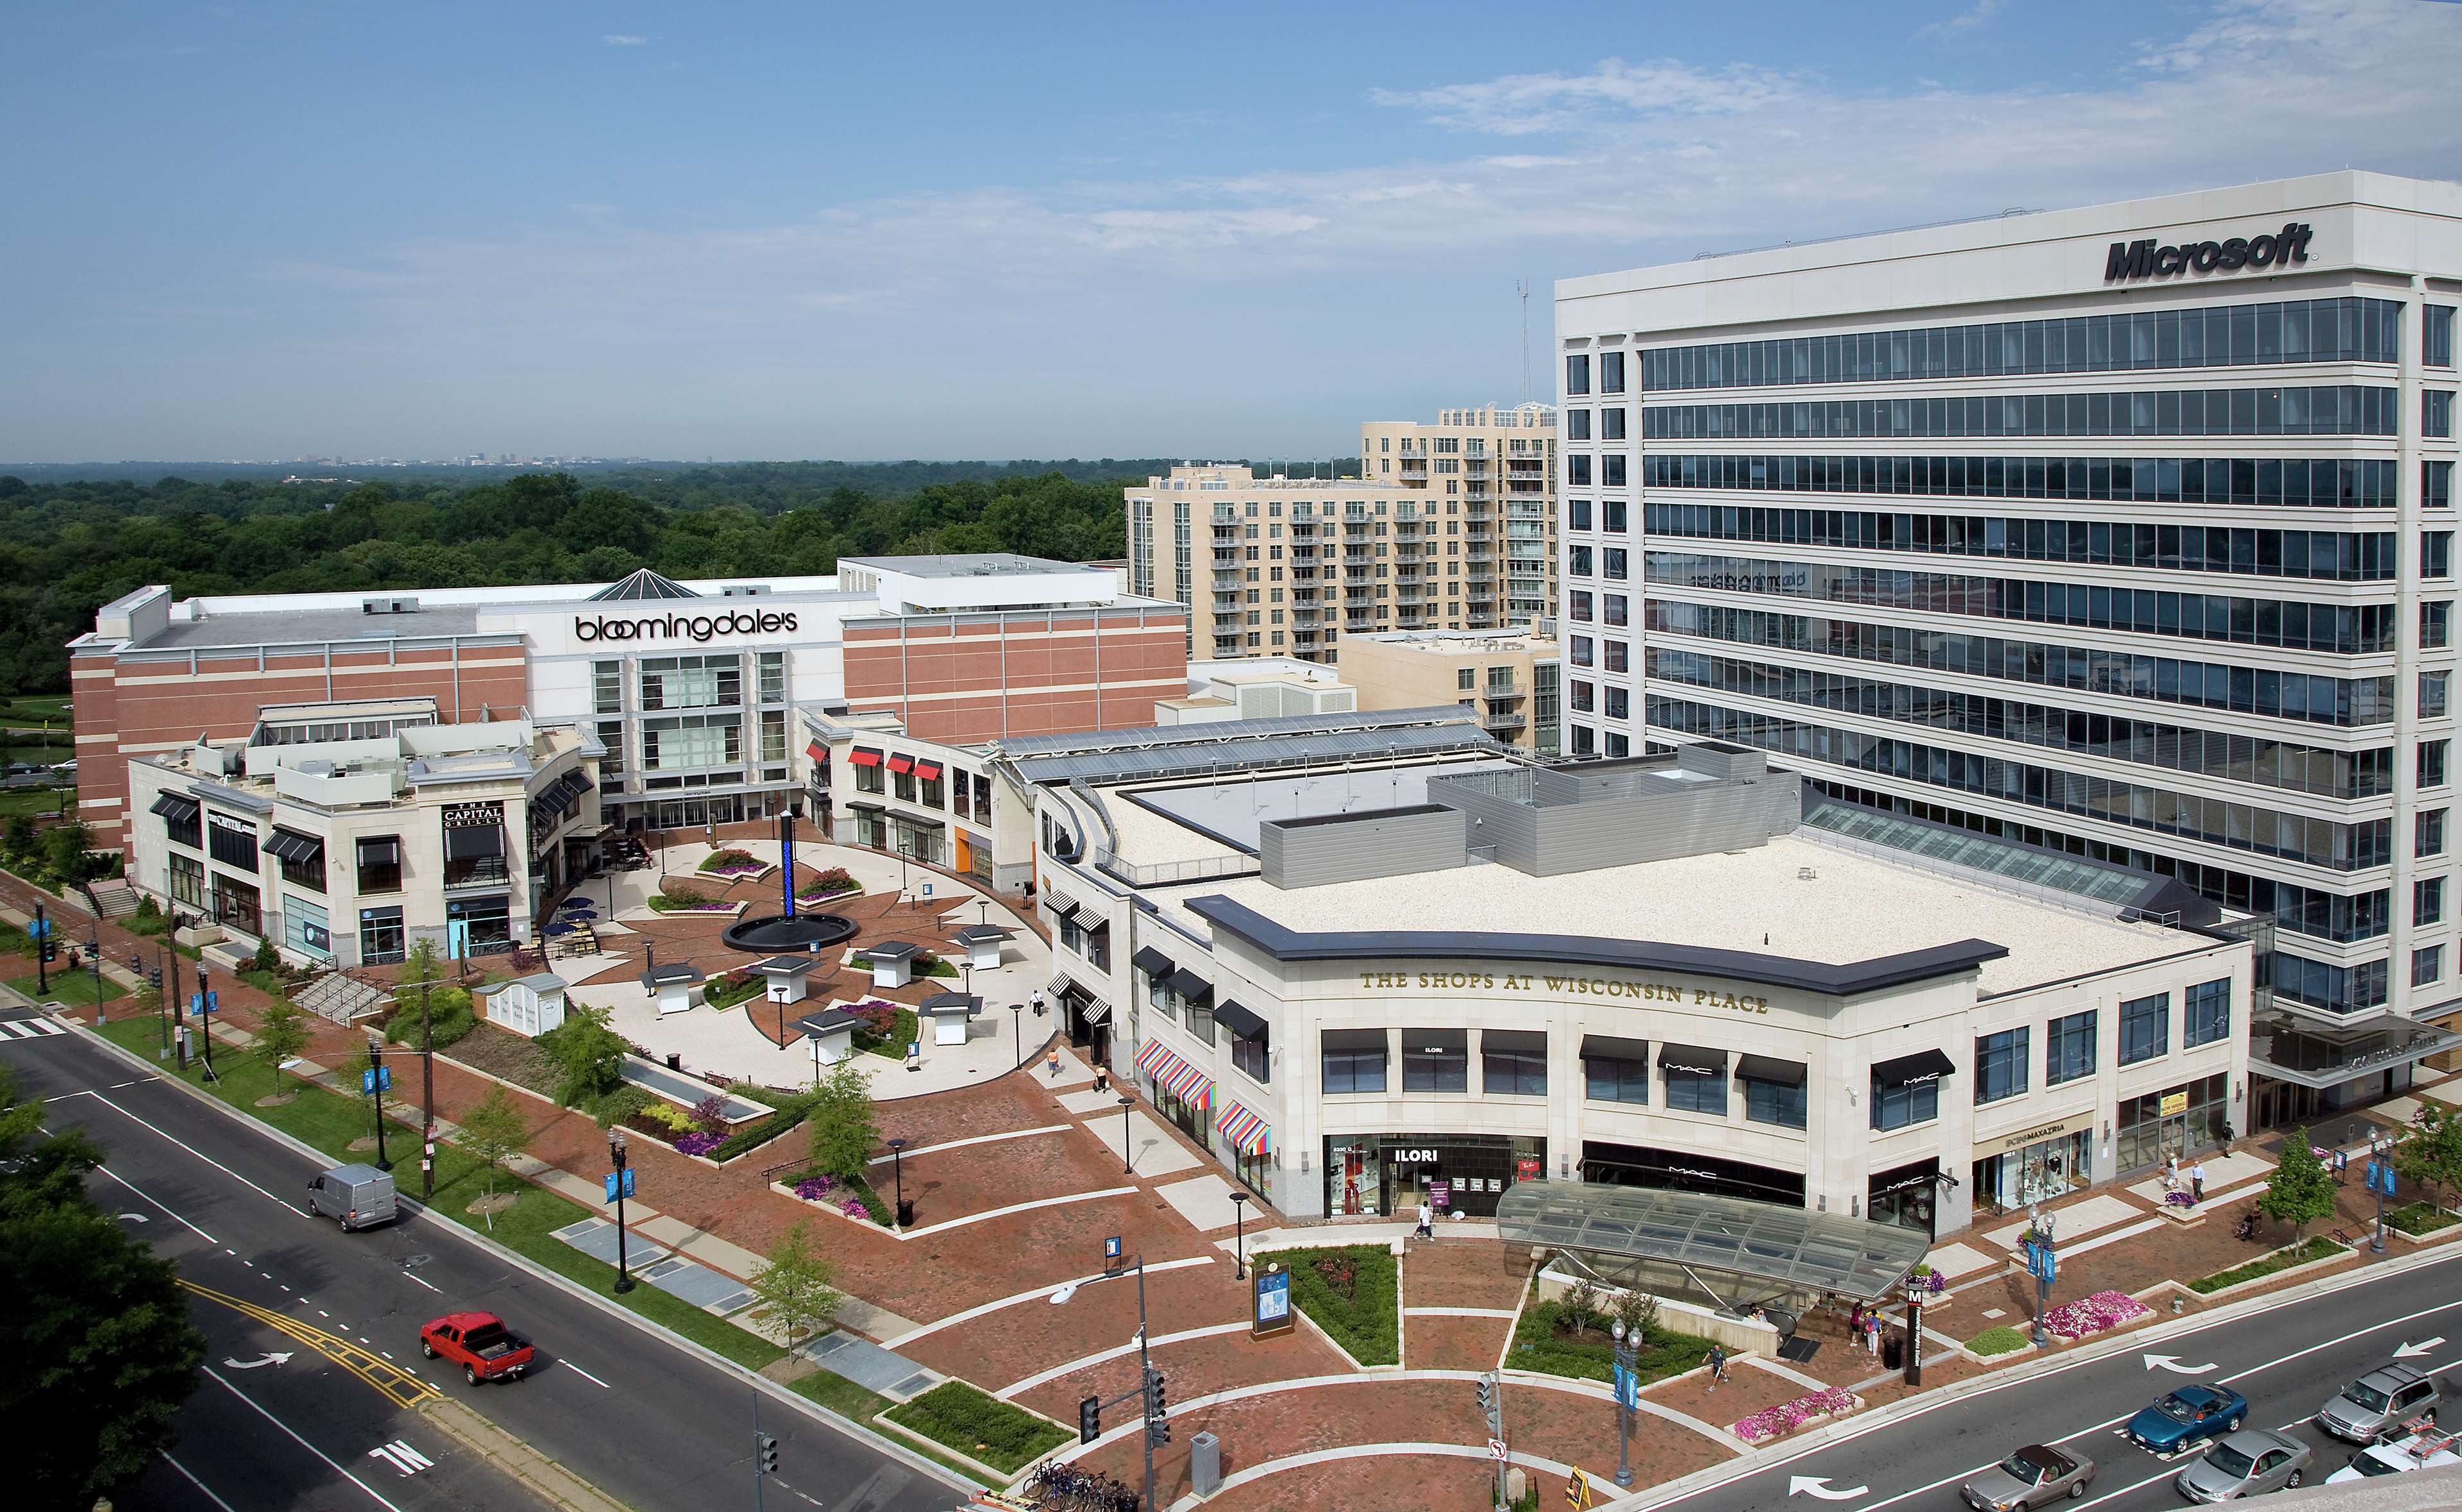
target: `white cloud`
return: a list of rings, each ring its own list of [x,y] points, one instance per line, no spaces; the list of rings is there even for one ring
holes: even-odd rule
[[[1976,30],[2006,9],[2007,0],[1976,0],[1973,6],[1943,20],[1920,28],[1914,34],[1919,39],[1937,40],[1954,37]]]
[[[1787,76],[1739,63],[1709,72],[1674,60],[1653,60],[1636,65],[1610,57],[1584,75],[1532,74],[1412,91],[1371,90],[1369,97],[1377,104],[1415,109],[1435,122],[1461,129],[1508,135],[1566,130],[1609,115],[1645,116],[1732,115],[1751,112],[1785,98],[1792,91]]]
[[[603,45],[617,47],[634,47],[647,45],[649,39],[642,35],[626,33],[609,33],[602,36]]]

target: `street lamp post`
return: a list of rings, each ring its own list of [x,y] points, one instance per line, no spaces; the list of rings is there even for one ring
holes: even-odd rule
[[[1140,1387],[1106,1401],[1085,1400],[1096,1403],[1096,1411],[1135,1397],[1140,1403],[1143,1459],[1142,1496],[1136,1505],[1143,1510],[1154,1507],[1154,1452],[1159,1432],[1167,1436],[1162,1411],[1163,1379],[1152,1368],[1142,1252],[1123,1263],[1116,1254],[1120,1243],[1114,1238],[1107,1242],[1107,1266],[1100,1279],[1114,1279],[1134,1269],[1137,1282],[1139,1325],[1136,1336],[1140,1365]],[[1074,1297],[1080,1284],[1072,1281],[1050,1295],[1052,1305],[1065,1305]],[[1087,1419],[1081,1403],[1081,1424]]]
[[[1244,1266],[1244,1205],[1249,1197],[1245,1191],[1234,1190],[1228,1195],[1235,1207],[1235,1280],[1243,1281],[1247,1278]]]
[[[2371,1253],[2380,1256],[2386,1253],[2385,1195],[2390,1184],[2389,1144],[2373,1131],[2370,1135],[2370,1152],[2366,1174],[2368,1185],[2374,1199],[2375,1216],[2369,1248]]]
[[[912,1212],[902,1195],[902,1151],[910,1141],[903,1137],[893,1137],[886,1142],[893,1155],[893,1164],[896,1223],[901,1229],[912,1224]]]
[[[1009,1005],[1013,1018],[1013,1041],[1015,1048],[1015,1063],[1013,1069],[1023,1066],[1022,1037],[1022,1021],[1023,1004],[1013,1004]]]
[[[371,1032],[368,1042],[370,1093],[375,1112],[377,1150],[377,1169],[389,1172],[393,1167],[386,1154],[385,1124],[382,1110],[385,1071],[381,1059],[382,1040],[378,1034]],[[210,1037],[210,1022],[206,1029]]]
[[[1629,1460],[1629,1442],[1631,1409],[1629,1399],[1635,1387],[1634,1375],[1640,1340],[1638,1332],[1630,1332],[1620,1320],[1611,1325],[1616,1373],[1614,1383],[1619,1436],[1619,1462],[1613,1478],[1618,1487],[1631,1488],[1635,1481]]]
[[[2024,1239],[2028,1266],[2037,1283],[2037,1307],[2031,1343],[2039,1349],[2048,1348],[2050,1342],[2045,1327],[2052,1287],[2056,1275],[2056,1253],[2053,1218],[2047,1214],[2038,1214]]]
[[[619,1294],[630,1291],[636,1285],[629,1274],[624,1201],[626,1194],[625,1175],[628,1163],[626,1133],[618,1126],[609,1133],[609,1152],[613,1168],[618,1235],[618,1275],[613,1289]]]
[[[1134,1107],[1134,1098],[1124,1094],[1118,1100],[1123,1112],[1123,1135],[1124,1174],[1133,1174],[1132,1134],[1130,1120],[1130,1113]]]

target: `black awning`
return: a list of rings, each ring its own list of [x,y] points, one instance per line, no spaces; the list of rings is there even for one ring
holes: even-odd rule
[[[1490,1052],[1544,1055],[1547,1048],[1547,1036],[1544,1030],[1510,1030],[1487,1029],[1481,1033],[1482,1053]]]
[[[1461,1029],[1406,1027],[1401,1030],[1401,1042],[1404,1054],[1466,1054],[1467,1030]]]
[[[1724,1050],[1662,1042],[1658,1051],[1657,1062],[1662,1070],[1674,1070],[1685,1074],[1724,1075],[1727,1064],[1727,1054]]]
[[[941,830],[946,828],[945,821],[925,816],[893,811],[890,816],[893,822],[903,824],[911,828],[929,830]]]
[[[321,857],[325,843],[319,838],[276,827],[263,848],[279,859],[296,865],[303,865]]]
[[[1379,1029],[1326,1029],[1321,1031],[1321,1046],[1325,1050],[1346,1051],[1372,1050],[1382,1053],[1387,1050],[1389,1044],[1388,1030]]]
[[[1044,898],[1045,907],[1051,916],[1057,918],[1066,918],[1077,912],[1080,906],[1076,901],[1057,892],[1047,892]]]
[[[1175,994],[1189,1003],[1198,1003],[1211,997],[1214,990],[1213,985],[1200,976],[1186,968],[1179,968],[1171,978],[1170,985]]]
[[[1580,1052],[1584,1059],[1637,1061],[1646,1065],[1650,1057],[1651,1041],[1604,1035],[1584,1035]]]
[[[1955,1069],[1954,1062],[1939,1049],[1926,1049],[1921,1051],[1874,1064],[1871,1069],[1871,1079],[1874,1085],[1886,1088],[1918,1083],[1953,1074]]]
[[[1132,964],[1148,975],[1155,977],[1168,977],[1177,970],[1176,963],[1156,948],[1151,945],[1137,948],[1131,958]]]
[[[1215,1004],[1212,1011],[1215,1021],[1240,1039],[1254,1040],[1265,1038],[1268,1032],[1268,1026],[1261,1017],[1235,1001],[1226,999]]]
[[[1808,1069],[1805,1064],[1746,1053],[1738,1056],[1736,1074],[1740,1079],[1790,1087],[1806,1086]]]
[[[860,810],[872,812],[885,812],[885,806],[879,803],[860,800],[848,800],[842,806],[851,810]]]
[[[201,810],[201,803],[165,790],[158,794],[149,810],[173,822],[184,823],[196,819]]]

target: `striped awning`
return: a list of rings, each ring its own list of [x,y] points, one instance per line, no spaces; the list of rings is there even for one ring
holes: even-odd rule
[[[1217,1118],[1217,1128],[1240,1154],[1250,1156],[1261,1156],[1270,1150],[1270,1129],[1259,1115],[1234,1101],[1227,1099]]]
[[[1213,1080],[1173,1053],[1158,1041],[1149,1041],[1136,1059],[1136,1067],[1183,1103],[1196,1108],[1211,1110],[1214,1088]]]
[[[1089,1026],[1101,1025],[1108,1020],[1111,1011],[1109,1005],[1101,1000],[1094,999],[1088,1002],[1081,1012],[1084,1020]]]

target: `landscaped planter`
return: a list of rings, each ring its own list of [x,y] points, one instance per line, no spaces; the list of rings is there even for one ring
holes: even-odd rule
[[[2270,1271],[2212,1290],[2199,1291],[2192,1283],[2187,1289],[2205,1302],[2211,1303],[2276,1285],[2285,1280],[2339,1264],[2355,1257],[2358,1252],[2355,1248],[2333,1243],[2331,1252],[2315,1259]],[[2300,1250],[2321,1242],[2322,1236],[2314,1236],[2296,1244],[2272,1251],[2245,1264],[2255,1264],[2288,1251]]]
[[[729,902],[715,901],[686,906],[667,906],[662,898],[655,896],[648,902],[652,912],[666,916],[690,915],[732,918],[741,914],[748,904],[741,901]]]
[[[768,1184],[770,1189],[818,1211],[825,1212],[868,1230],[896,1232],[894,1222],[883,1222],[869,1216],[869,1206],[851,1195],[845,1185],[833,1183],[827,1192],[819,1196],[808,1197],[794,1185],[773,1181]],[[863,1217],[846,1210],[849,1201],[865,1210]]]
[[[2073,1341],[2153,1316],[2154,1310],[2127,1293],[2106,1290],[2052,1309],[2043,1318],[2044,1330],[2053,1337]]]
[[[1848,1415],[1864,1407],[1864,1401],[1852,1393],[1835,1388],[1803,1396],[1758,1413],[1730,1425],[1729,1432],[1747,1442],[1759,1446],[1786,1436],[1812,1424]]]
[[[845,889],[826,892],[814,890],[800,891],[795,895],[798,904],[814,904],[853,898],[865,895],[866,889],[859,883]]]

